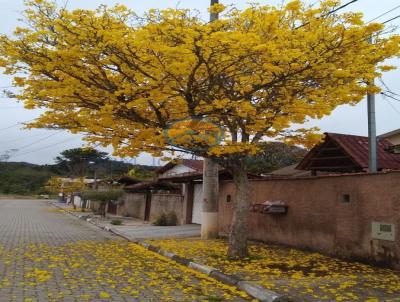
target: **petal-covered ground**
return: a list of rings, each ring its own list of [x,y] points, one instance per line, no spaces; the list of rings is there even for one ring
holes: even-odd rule
[[[250,256],[243,260],[235,260],[227,258],[227,243],[223,240],[203,241],[199,239],[171,239],[167,240],[149,240],[148,242],[184,257],[189,258],[219,269],[226,273],[237,275],[244,279],[256,281],[266,287],[275,291],[288,294],[295,301],[357,301],[380,302],[400,301],[400,273],[392,270],[378,268],[358,263],[343,261],[316,253],[304,252],[299,250],[257,243],[251,243],[250,248]]]
[[[3,273],[0,282],[0,292],[5,298],[5,293],[9,293],[9,301],[93,301],[220,301],[241,300],[236,298],[240,296],[247,298],[245,294],[189,269],[135,244],[122,241],[109,241],[107,242],[78,242],[57,246],[52,246],[41,244],[32,244],[15,248],[11,250],[0,248],[0,268]]]
[[[81,302],[164,301],[242,301],[251,300],[246,294],[216,281],[135,244],[122,240],[108,232],[102,231],[87,223],[51,209],[45,201],[23,200],[0,200],[0,302]]]

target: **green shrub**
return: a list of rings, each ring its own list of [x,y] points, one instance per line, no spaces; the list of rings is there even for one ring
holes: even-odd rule
[[[176,226],[178,223],[178,218],[175,212],[170,212],[166,215],[167,221],[167,225],[170,226]]]
[[[98,202],[102,202],[106,203],[109,201],[116,201],[123,195],[124,191],[121,189],[112,189],[107,191],[87,190],[83,192],[82,191],[82,196],[84,199]]]
[[[167,217],[165,213],[162,213],[156,220],[154,223],[154,225],[159,226],[167,226]]]
[[[167,214],[163,213],[158,217],[154,223],[154,225],[159,226],[176,226],[178,222],[178,220],[177,216],[175,212],[170,212]]]
[[[112,220],[110,223],[110,224],[115,225],[121,225],[122,223],[122,221],[118,219],[114,219],[116,220]]]

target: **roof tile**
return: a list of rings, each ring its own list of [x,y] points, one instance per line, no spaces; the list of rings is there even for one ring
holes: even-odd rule
[[[359,164],[363,168],[368,169],[369,155],[368,137],[352,135],[341,134],[331,133],[326,133],[326,136],[332,139],[338,143],[353,160]],[[386,151],[392,144],[387,140],[383,138],[377,139],[377,163],[379,169],[383,169],[400,170],[400,155],[391,153]]]

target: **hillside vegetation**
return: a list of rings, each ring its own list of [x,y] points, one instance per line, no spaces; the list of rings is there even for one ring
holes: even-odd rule
[[[0,195],[35,195],[45,193],[47,193],[43,187],[46,182],[53,176],[67,177],[71,176],[69,171],[60,165],[39,165],[23,162],[0,162]],[[133,169],[140,171],[150,171],[154,170],[154,167],[141,165],[135,165],[117,161],[108,160],[96,165],[96,168],[92,167],[89,168],[86,173],[86,177],[93,178],[95,174],[98,179],[115,177],[126,174]]]

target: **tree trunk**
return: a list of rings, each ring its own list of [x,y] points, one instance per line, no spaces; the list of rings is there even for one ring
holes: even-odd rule
[[[100,213],[101,217],[105,218],[106,217],[106,213],[107,203],[101,202],[100,205]]]
[[[86,199],[85,199],[81,196],[80,195],[81,201],[81,211],[84,212],[85,212],[87,202]]]
[[[250,187],[246,170],[243,164],[232,169],[234,182],[236,189],[236,198],[234,198],[234,209],[229,238],[228,257],[242,258],[248,255],[247,237],[248,233],[248,215],[250,204]]]
[[[75,196],[72,192],[71,194],[71,198],[70,196],[71,203],[73,207],[74,210],[76,210],[75,200]]]
[[[207,158],[204,159],[203,180],[203,201],[202,205],[201,228],[201,239],[213,239],[218,237],[218,199],[219,195],[218,168],[218,164],[212,160]]]

